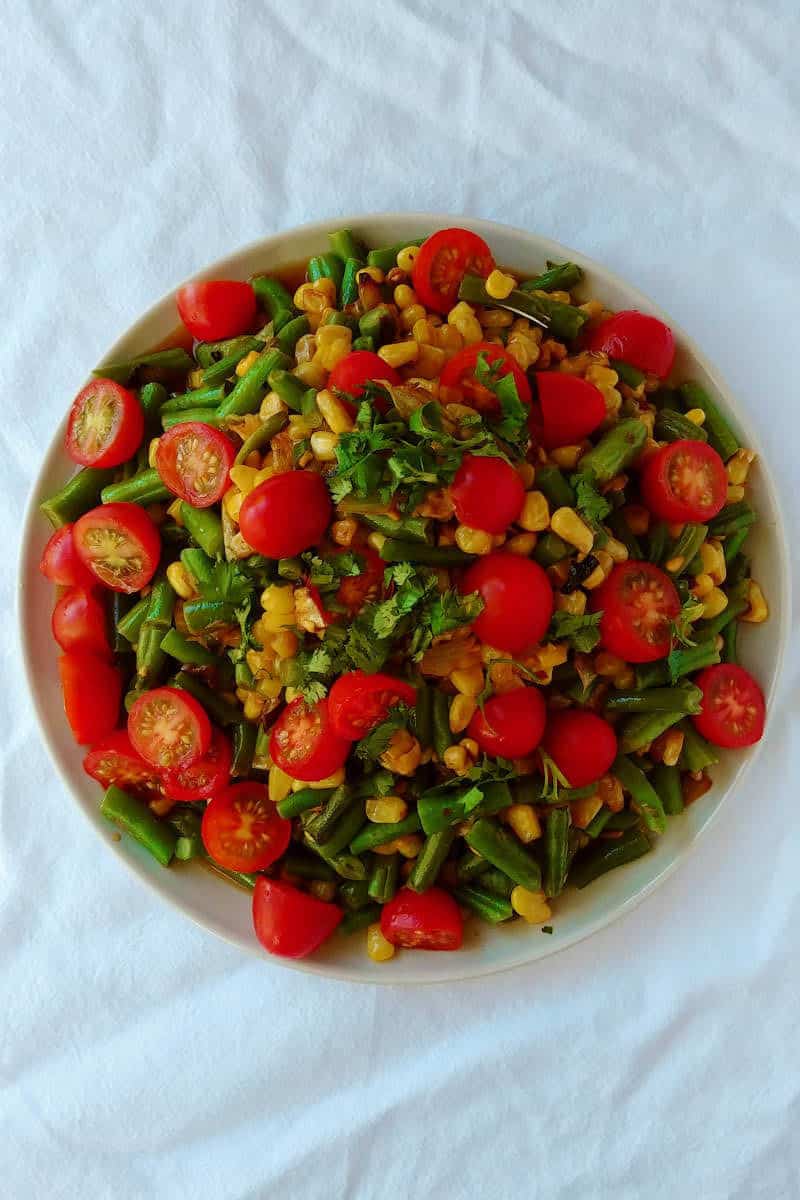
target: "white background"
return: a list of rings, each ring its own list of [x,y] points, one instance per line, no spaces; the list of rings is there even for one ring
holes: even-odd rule
[[[78,384],[123,328],[174,283],[241,243],[305,220],[345,212],[409,208],[471,213],[527,227],[580,248],[640,286],[696,336],[756,418],[793,527],[797,529],[798,268],[800,264],[799,14],[794,0],[771,3],[575,3],[346,3],[158,4],[0,0],[0,239],[2,400],[2,638],[0,873],[0,1197],[73,1198],[427,1197],[670,1198],[768,1199],[800,1195],[798,986],[798,852],[796,638],[766,753],[691,860],[634,914],[587,942],[531,968],[480,982],[405,991],[338,985],[245,957],[163,908],[100,844],[61,787],[42,750],[18,666],[13,609],[19,516],[42,450]]]

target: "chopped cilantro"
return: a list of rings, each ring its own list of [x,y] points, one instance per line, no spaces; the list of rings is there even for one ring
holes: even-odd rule
[[[569,787],[568,781],[551,757],[540,747],[539,752],[543,773],[542,802],[547,803],[557,803],[559,798],[559,787]]]
[[[690,596],[684,602],[679,613],[671,623],[671,634],[673,641],[684,646],[691,646],[695,645],[692,626],[694,621],[698,620],[702,615],[704,607],[702,603]]]
[[[572,648],[581,653],[587,653],[595,648],[600,638],[600,634],[598,626],[603,614],[599,612],[581,615],[572,614],[564,611],[555,611],[553,616],[548,636],[556,640],[566,640]]]
[[[413,720],[413,711],[408,705],[400,704],[393,708],[386,718],[357,743],[355,751],[356,756],[364,761],[375,761],[387,750],[393,735],[400,729],[408,729]]]
[[[500,375],[502,364],[501,360],[490,364],[485,352],[481,352],[477,358],[474,374],[479,383],[493,392],[497,398],[501,409],[501,417],[490,422],[491,429],[497,436],[518,449],[526,448],[529,440],[528,425],[529,410],[520,399],[513,374]]]

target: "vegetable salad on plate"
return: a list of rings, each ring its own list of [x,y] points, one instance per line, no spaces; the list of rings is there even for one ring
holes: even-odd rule
[[[739,623],[764,621],[768,605],[749,567],[745,542],[756,519],[746,494],[754,454],[740,444],[714,397],[692,380],[673,379],[673,334],[663,322],[640,311],[609,312],[573,262],[551,263],[534,279],[497,267],[490,246],[467,229],[370,250],[348,229],[330,235],[330,249],[308,261],[298,287],[272,275],[188,284],[176,296],[183,334],[163,349],[101,367],[72,403],[65,448],[81,470],[40,506],[55,528],[40,567],[59,590],[52,621],[66,714],[89,774],[105,788],[100,811],[166,867],[194,859],[251,892],[255,933],[268,952],[293,957],[311,954],[330,937],[360,931],[373,961],[390,959],[398,947],[456,951],[468,916],[496,925],[520,921],[552,934],[560,896],[648,853],[656,837],[709,787],[718,752],[751,745],[762,736],[765,712],[760,686],[736,660]]]

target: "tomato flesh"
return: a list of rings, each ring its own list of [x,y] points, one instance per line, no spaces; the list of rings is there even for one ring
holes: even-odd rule
[[[440,313],[447,313],[456,301],[459,287],[465,274],[473,274],[486,278],[494,268],[495,263],[490,248],[484,240],[470,231],[458,227],[437,231],[424,241],[416,257],[413,269],[413,285],[420,301],[427,308]]]
[[[159,439],[155,459],[156,468],[166,487],[182,500],[197,508],[206,508],[218,502],[229,485],[229,470],[234,464],[236,452],[233,442],[221,432],[201,422],[186,422],[174,426],[164,432]]]
[[[724,463],[717,451],[705,443],[688,440],[678,440],[664,446],[648,457],[642,470],[640,483],[643,500],[648,509],[661,520],[672,522],[705,522],[717,515],[726,503],[728,481]]]
[[[534,561],[506,552],[496,552],[483,557],[467,569],[460,582],[459,589],[463,594],[479,592],[485,607],[473,623],[473,629],[480,640],[494,648],[514,654],[519,653],[541,641],[551,620],[553,608],[553,595],[550,582],[544,570]]]
[[[177,802],[194,802],[214,796],[229,784],[232,759],[232,751],[229,739],[219,730],[215,729],[212,734],[211,744],[205,755],[194,763],[186,767],[169,769],[163,772],[163,785],[165,794],[171,799]]]
[[[226,787],[211,798],[204,812],[201,827],[201,836],[207,852],[214,861],[227,870],[249,873],[264,870],[284,854],[291,838],[291,821],[281,817],[273,803],[269,799],[266,784],[254,782],[240,782]]]
[[[396,370],[383,361],[378,354],[367,350],[357,350],[350,353],[341,359],[330,372],[327,383],[329,389],[345,393],[355,400],[359,400],[363,396],[366,382],[387,382],[394,386],[401,384],[401,378]]]
[[[52,534],[45,547],[39,568],[43,575],[56,585],[68,587],[91,587],[97,585],[97,580],[93,573],[86,568],[77,553],[74,542],[72,522],[62,526]]]
[[[392,900],[383,906],[380,923],[383,936],[395,946],[413,949],[450,951],[459,949],[462,943],[463,923],[457,903],[449,893],[438,887],[432,887],[420,895],[408,888],[401,888]]]
[[[343,766],[352,743],[338,736],[332,728],[327,700],[323,700],[310,707],[299,697],[289,703],[273,726],[270,739],[270,754],[274,763],[291,778],[309,782],[315,782],[328,777]]]
[[[260,943],[269,953],[284,957],[301,958],[313,953],[334,931],[343,917],[343,910],[334,904],[323,901],[285,882],[262,877],[258,879],[254,890],[252,907],[254,930]]]
[[[494,534],[501,534],[519,517],[525,497],[525,489],[518,473],[508,462],[498,457],[465,455],[450,487],[450,493],[458,520],[467,526]]]
[[[497,369],[499,377],[513,376],[520,401],[525,404],[531,404],[532,392],[527,377],[512,356],[501,346],[487,342],[481,342],[467,347],[456,354],[445,364],[440,376],[440,386],[459,393],[459,399],[480,411],[495,413],[499,411],[499,404],[495,394],[475,378],[475,371],[479,355],[484,355],[490,365],[501,364]]]
[[[94,589],[75,587],[66,592],[56,603],[52,617],[52,634],[62,650],[83,649],[104,658],[111,659],[111,648],[108,637],[106,612]]]
[[[66,715],[76,741],[82,745],[92,744],[108,736],[116,727],[122,691],[122,680],[119,670],[87,650],[69,650],[58,659],[58,666]]]
[[[86,513],[74,525],[75,547],[82,562],[102,584],[114,591],[130,594],[141,590],[153,577],[160,557],[161,543],[157,527],[143,509],[135,504],[121,502],[102,505]]]
[[[180,689],[171,687],[160,687],[144,693],[133,705],[128,716],[128,732],[135,750],[150,764],[162,770],[189,767],[207,753],[211,740],[211,727],[209,719],[201,704],[192,696]]]
[[[217,340],[232,337],[246,332],[252,327],[256,313],[256,299],[252,286],[245,282],[224,280],[191,283],[180,289],[177,295],[177,304],[180,317],[184,325],[195,338],[202,341]]]
[[[356,615],[367,601],[375,596],[381,587],[384,574],[385,564],[378,554],[369,546],[357,548],[356,553],[364,559],[365,570],[357,576],[347,576],[342,579],[336,594],[336,601],[344,607],[350,616]]]
[[[625,310],[617,313],[603,322],[585,336],[584,343],[589,350],[605,353],[609,358],[621,360],[648,374],[653,374],[663,379],[668,376],[674,362],[675,346],[672,330],[663,322],[654,317],[635,310]]]
[[[306,470],[297,470],[274,476],[258,486],[246,496],[240,511],[239,520],[242,535],[255,551],[267,557],[276,559],[295,556],[321,541],[332,517],[332,505],[326,485],[318,474]]]
[[[141,443],[144,431],[144,418],[143,411],[135,394],[111,379],[97,378],[84,387],[74,400],[69,414],[64,446],[72,460],[84,466],[107,468],[122,464],[134,454]]]
[[[543,748],[552,759],[571,787],[579,788],[595,782],[609,771],[617,755],[617,740],[614,730],[607,721],[593,713],[580,710],[553,711],[549,716],[543,740]]]
[[[487,754],[509,758],[520,758],[528,755],[539,745],[545,728],[546,712],[544,701],[540,692],[533,687],[524,687],[505,693],[492,696],[473,716],[469,725],[469,734]]]
[[[541,417],[541,432],[539,436],[542,444],[548,450],[567,445],[576,445],[596,430],[606,417],[605,398],[596,386],[579,377],[556,371],[545,371],[535,373],[536,390]]]
[[[703,692],[700,713],[691,717],[698,732],[714,745],[725,748],[739,748],[752,745],[759,741],[763,734],[766,713],[763,693],[757,682],[747,670],[735,664],[718,664],[704,669],[692,680]]]
[[[599,626],[602,645],[606,650],[631,663],[649,662],[665,657],[671,648],[671,624],[680,612],[680,600],[672,580],[655,565],[642,561],[631,560],[616,565],[602,585],[591,593],[592,611],[603,611]]]
[[[416,703],[416,689],[406,682],[382,673],[367,674],[359,669],[341,676],[334,682],[328,697],[328,706],[331,728],[337,736],[347,741],[359,740],[388,716],[390,709],[401,703],[412,706]]]
[[[92,747],[83,760],[83,766],[86,773],[106,788],[113,785],[145,799],[151,799],[161,794],[161,780],[157,771],[138,754],[131,743],[126,729],[120,727]]]

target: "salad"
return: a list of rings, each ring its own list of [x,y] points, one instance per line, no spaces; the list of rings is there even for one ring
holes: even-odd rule
[[[176,296],[182,334],[152,353],[101,367],[71,405],[65,447],[81,470],[40,507],[54,527],[40,569],[59,589],[52,620],[66,715],[89,774],[105,788],[99,810],[165,866],[195,859],[251,892],[255,933],[268,952],[307,956],[333,935],[361,930],[371,959],[384,962],[400,947],[455,951],[468,915],[497,925],[520,919],[551,934],[560,896],[644,855],[667,824],[708,790],[719,750],[749,746],[762,736],[765,712],[760,686],[736,660],[739,623],[766,620],[767,602],[750,572],[745,542],[756,517],[745,492],[754,454],[741,445],[713,397],[694,381],[672,378],[674,341],[667,325],[640,311],[609,312],[600,298],[582,299],[582,271],[574,262],[551,263],[534,279],[497,267],[489,245],[472,232],[456,228],[370,250],[349,229],[330,234],[330,250],[310,259],[298,287],[271,275],[188,284]]]

